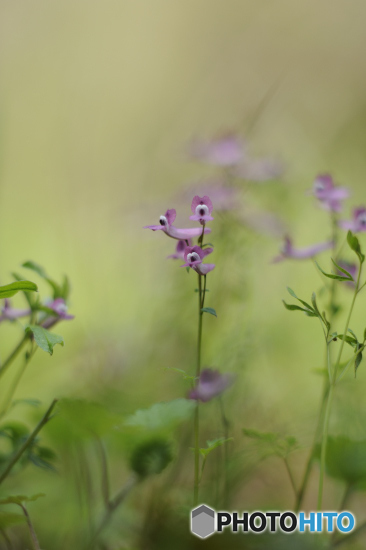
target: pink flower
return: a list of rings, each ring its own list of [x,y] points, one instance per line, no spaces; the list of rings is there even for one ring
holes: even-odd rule
[[[292,240],[286,236],[284,245],[281,251],[281,254],[273,259],[272,262],[275,263],[282,261],[286,259],[306,259],[311,258],[321,252],[330,249],[334,246],[332,241],[317,244],[307,247],[299,249],[294,248],[292,244]]]
[[[323,208],[335,212],[340,212],[342,209],[342,203],[341,201],[349,197],[349,191],[345,187],[335,186],[332,176],[328,174],[321,174],[316,177],[313,184],[313,188],[312,192],[320,202]]]
[[[191,210],[193,214],[190,218],[190,220],[199,221],[201,225],[205,225],[206,221],[211,221],[214,219],[211,215],[213,208],[212,202],[208,196],[200,197],[197,194],[193,199],[191,205]]]
[[[220,374],[219,371],[206,368],[202,371],[195,388],[191,390],[189,397],[190,399],[199,400],[203,402],[206,402],[219,395],[225,391],[233,382],[233,376],[229,374]]]
[[[284,170],[283,164],[281,162],[274,159],[267,158],[253,159],[249,158],[245,159],[235,167],[233,171],[235,176],[251,181],[262,182],[275,179],[281,176]]]
[[[366,232],[366,207],[360,207],[353,210],[353,215],[352,220],[342,220],[339,222],[339,226],[346,230],[350,230],[355,233],[358,232]]]
[[[202,264],[204,258],[214,250],[212,248],[208,248],[202,249],[198,246],[189,247],[188,245],[185,250],[184,255],[185,263],[180,267],[189,267],[195,270],[199,275],[205,275],[211,271],[215,268],[215,264]]]
[[[244,145],[240,138],[234,134],[230,133],[207,141],[197,139],[192,141],[189,147],[189,153],[192,158],[210,164],[221,166],[232,166],[237,164],[242,159],[244,150]]]
[[[192,238],[201,236],[202,232],[201,228],[196,228],[178,229],[172,225],[176,217],[176,209],[170,209],[166,211],[165,215],[161,215],[159,221],[160,225],[153,225],[143,227],[155,231],[159,230],[163,230],[166,235],[172,238],[179,240],[188,240]],[[205,227],[204,232],[206,234],[211,232],[211,229]]]
[[[19,318],[24,317],[25,317],[31,314],[31,310],[29,308],[27,309],[18,309],[11,307],[11,303],[10,300],[6,299],[4,301],[4,306],[2,309],[0,317],[0,322],[6,320],[12,321]]]
[[[168,256],[167,255],[167,259],[184,259],[184,255],[185,249],[187,245],[185,240],[179,240],[177,243],[176,248],[176,252]],[[188,240],[188,246],[192,246],[192,244],[191,240]]]
[[[53,315],[47,316],[47,317],[42,324],[43,328],[49,329],[61,320],[70,320],[74,319],[74,316],[67,313],[67,306],[63,298],[57,298],[50,303],[46,304],[46,307],[55,313],[54,317]]]

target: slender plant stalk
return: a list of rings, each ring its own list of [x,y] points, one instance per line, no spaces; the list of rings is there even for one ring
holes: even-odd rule
[[[318,499],[318,503],[317,507],[320,511],[322,507],[323,488],[326,457],[327,443],[331,409],[338,371],[344,347],[345,341],[358,292],[362,267],[362,264],[360,260],[360,265],[354,293],[348,316],[346,322],[340,347],[337,359],[334,367],[332,376],[330,380],[330,386],[324,420],[323,429],[321,448],[320,467]]]
[[[288,461],[287,457],[283,457],[284,464],[290,480],[295,496],[297,495],[297,490],[295,480],[292,471],[288,462]]]
[[[58,400],[54,399],[43,417],[38,424],[34,430],[23,444],[14,455],[6,468],[0,476],[0,484],[4,481],[23,454],[32,443],[45,424],[49,421],[54,408]]]
[[[122,504],[130,492],[137,483],[139,479],[134,475],[132,475],[123,486],[117,494],[113,499],[109,501],[106,507],[105,513],[92,539],[87,547],[88,550],[90,550],[95,547],[99,536],[108,524],[117,508]]]
[[[28,512],[25,506],[26,505],[20,504],[21,507],[26,518],[26,520],[30,534],[31,539],[33,548],[35,550],[41,550],[37,536],[32,523]]]
[[[26,333],[15,348],[1,366],[0,369],[0,378],[2,377],[21,351],[29,339],[30,338],[28,333]]]
[[[199,486],[200,479],[199,450],[199,400],[197,399],[195,408],[194,425],[195,453],[195,459],[194,463],[195,465],[194,488],[194,506],[196,506],[198,502]],[[197,381],[199,379],[201,366],[201,354],[202,332],[202,328],[203,314],[201,310],[203,306],[202,305],[202,276],[198,274],[199,297],[198,326],[198,335],[197,354],[196,377]]]

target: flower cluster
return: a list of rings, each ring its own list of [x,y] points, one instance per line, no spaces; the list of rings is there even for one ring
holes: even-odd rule
[[[143,227],[154,231],[163,230],[166,235],[174,239],[178,240],[175,253],[171,254],[168,258],[185,260],[185,263],[180,267],[187,267],[191,268],[201,275],[205,275],[214,269],[215,264],[204,264],[203,260],[209,253],[213,252],[213,248],[203,248],[203,236],[211,232],[211,228],[205,228],[206,222],[213,220],[212,214],[213,208],[212,202],[208,196],[200,197],[196,195],[193,199],[191,205],[192,214],[190,220],[199,222],[202,227],[182,229],[176,228],[173,224],[176,218],[176,209],[168,209],[165,214],[160,216],[159,225],[151,225]],[[192,238],[199,238],[201,245],[192,246]]]

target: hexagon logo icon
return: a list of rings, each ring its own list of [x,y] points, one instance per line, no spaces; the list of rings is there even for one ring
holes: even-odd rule
[[[211,535],[215,532],[215,511],[207,506],[205,505],[200,505],[200,506],[191,511],[191,532],[197,536],[201,538],[205,538]]]

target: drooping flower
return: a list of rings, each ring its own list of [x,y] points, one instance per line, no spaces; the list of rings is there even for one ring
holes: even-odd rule
[[[282,261],[286,259],[297,259],[299,260],[311,258],[321,252],[333,248],[333,242],[331,241],[320,243],[307,247],[298,249],[293,246],[292,241],[289,237],[285,237],[285,242],[282,248],[279,256],[275,257],[272,261],[272,263],[276,263]]]
[[[313,185],[312,193],[320,202],[324,209],[335,212],[340,212],[342,209],[342,201],[350,196],[347,188],[339,186],[336,186],[331,175],[327,174],[320,174],[315,179]]]
[[[353,215],[351,220],[343,220],[339,221],[339,226],[346,230],[350,230],[355,233],[358,232],[366,232],[366,207],[360,207],[353,210]]]
[[[189,239],[201,236],[202,232],[200,228],[196,228],[178,229],[172,225],[176,217],[176,209],[170,209],[166,211],[165,215],[161,215],[159,221],[159,225],[152,225],[143,227],[155,231],[159,230],[163,230],[166,235],[172,238],[179,240],[189,240]],[[211,232],[211,228],[205,228],[204,233],[206,234]]]
[[[46,307],[51,310],[56,314],[54,315],[50,315],[46,318],[42,324],[42,327],[48,329],[55,325],[58,322],[62,320],[70,320],[74,319],[74,316],[67,313],[68,309],[64,299],[62,298],[57,298],[51,302],[46,304]]]
[[[31,312],[30,308],[26,309],[17,309],[12,307],[9,299],[5,299],[4,301],[4,305],[1,311],[0,319],[0,323],[1,322],[6,320],[13,321],[19,318],[25,317],[31,314]]]
[[[196,385],[189,394],[189,399],[199,400],[203,402],[206,402],[219,395],[225,391],[233,382],[233,376],[229,374],[221,374],[219,371],[207,368],[202,371]]]
[[[193,199],[191,205],[191,210],[193,214],[190,218],[190,220],[199,221],[202,226],[208,221],[212,221],[214,219],[211,215],[213,208],[212,202],[208,196],[200,197],[197,194]]]
[[[184,259],[184,255],[185,249],[187,245],[185,240],[179,240],[177,243],[176,248],[176,252],[168,256],[167,255],[167,259]],[[191,240],[188,240],[188,246],[192,246],[192,244]]]
[[[189,246],[185,248],[184,257],[185,263],[180,267],[189,267],[195,270],[199,275],[205,275],[211,271],[215,268],[215,264],[203,264],[203,259],[213,251],[212,247],[203,249],[198,246],[189,247]]]
[[[238,136],[232,133],[227,133],[211,140],[204,140],[196,139],[191,142],[188,148],[188,153],[193,159],[210,164],[226,167],[236,165],[243,158],[244,150],[244,143]]]

